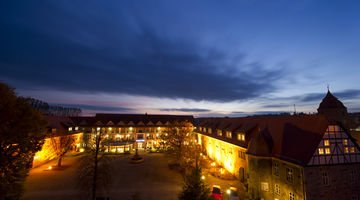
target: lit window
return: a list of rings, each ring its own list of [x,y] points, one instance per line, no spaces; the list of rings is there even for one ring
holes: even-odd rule
[[[261,189],[264,191],[269,191],[269,187],[268,182],[261,182]]]
[[[280,195],[280,186],[277,184],[275,184],[275,194]]]
[[[71,131],[72,131],[72,127],[69,127],[68,130]]]
[[[343,145],[346,145],[344,146],[348,145],[348,140],[346,139],[343,140]]]
[[[289,200],[295,200],[295,194],[293,193],[289,193]]]
[[[322,175],[322,181],[323,185],[329,185],[329,180],[328,173],[327,172],[323,172]]]
[[[232,133],[230,131],[226,131],[226,137],[228,138],[232,138]]]
[[[211,134],[212,133],[212,129],[210,128],[208,128],[208,133]]]
[[[237,140],[244,141],[245,141],[245,134],[243,133],[238,133],[237,136]]]
[[[319,154],[324,154],[324,149],[323,148],[319,148],[318,150]]]
[[[353,147],[350,148],[350,153],[355,153],[355,148]]]
[[[344,153],[349,153],[349,148],[347,147],[344,148]]]
[[[325,154],[330,154],[330,148],[325,148]]]
[[[218,136],[222,136],[222,130],[218,129],[217,132],[217,134]]]
[[[324,146],[329,146],[329,140],[324,140]]]
[[[78,131],[78,127],[75,127],[75,131]]]
[[[287,174],[286,172],[287,176],[287,180],[290,182],[293,182],[293,176],[294,178],[293,174],[293,170],[289,168],[286,169]]]

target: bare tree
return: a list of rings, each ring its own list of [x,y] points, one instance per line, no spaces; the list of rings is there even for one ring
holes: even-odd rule
[[[165,143],[169,146],[170,152],[174,159],[178,164],[183,165],[190,159],[193,158],[192,154],[193,154],[195,146],[194,137],[192,133],[193,129],[193,125],[189,122],[185,121],[181,122],[174,122],[169,126],[165,132],[165,135],[162,136],[162,139],[167,142]]]
[[[51,136],[50,143],[51,147],[58,160],[58,167],[61,167],[61,163],[63,158],[67,152],[69,152],[72,148],[75,142],[75,140],[74,136],[70,135],[64,135],[66,136],[52,137]]]
[[[78,187],[81,191],[86,199],[90,199],[95,200],[97,196],[99,191],[107,188],[106,186],[111,183],[111,166],[110,159],[106,155],[102,153],[103,149],[101,145],[103,138],[103,134],[97,131],[93,138],[90,142],[90,148],[87,149],[85,156],[81,159],[79,168],[78,169]]]

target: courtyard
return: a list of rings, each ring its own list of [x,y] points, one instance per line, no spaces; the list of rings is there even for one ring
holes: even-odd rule
[[[169,169],[168,164],[168,159],[163,153],[142,153],[141,156],[144,157],[144,162],[139,164],[132,164],[128,162],[132,155],[112,156],[112,182],[107,191],[101,194],[101,196],[108,197],[112,200],[114,199],[129,200],[133,199],[144,200],[175,200],[182,187],[183,179],[181,175],[178,171]],[[56,164],[56,160],[31,170],[25,184],[25,190],[24,199],[50,199],[54,200],[61,199],[79,199],[79,193],[76,187],[76,173],[78,166],[78,161],[81,155],[69,156],[63,160],[63,170],[47,170],[48,167]],[[209,186],[215,184],[220,185],[223,190],[224,199],[227,199],[226,189],[232,186],[239,187],[239,180],[221,180],[205,173],[205,180]]]

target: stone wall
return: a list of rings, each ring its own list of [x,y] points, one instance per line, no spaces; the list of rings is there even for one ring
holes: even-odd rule
[[[355,200],[359,200],[360,194],[360,164],[349,164],[345,165],[319,166],[306,167],[304,170],[305,176],[305,186],[307,194],[307,200],[327,200],[334,199]]]
[[[303,184],[302,167],[291,163],[286,162],[281,160],[268,157],[260,157],[249,155],[248,157],[249,180],[248,178],[249,189],[248,198],[251,199],[277,200],[284,199],[290,199],[291,194],[296,200],[300,199],[304,199],[304,191]],[[292,179],[288,181],[287,169],[290,169],[292,173]],[[277,163],[277,171],[275,174],[274,164]]]

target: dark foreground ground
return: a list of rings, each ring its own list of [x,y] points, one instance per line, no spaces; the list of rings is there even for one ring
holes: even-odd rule
[[[177,171],[168,169],[168,159],[162,154],[155,154],[141,154],[144,158],[144,162],[139,164],[129,164],[130,156],[114,156],[112,162],[113,167],[112,176],[113,181],[108,190],[102,195],[110,198],[112,200],[136,200],[175,200],[182,187],[183,178]],[[78,190],[76,188],[76,177],[77,162],[80,156],[73,156],[64,158],[63,165],[65,166],[63,170],[52,171],[46,171],[46,168],[51,165],[55,165],[55,162],[51,162],[40,167],[31,170],[25,184],[25,190],[24,199],[52,200],[69,199],[80,199]],[[206,181],[211,185],[216,184],[221,186],[224,190],[229,187],[237,185],[237,181],[224,181],[207,175]],[[226,195],[224,191],[224,199],[227,199]]]

